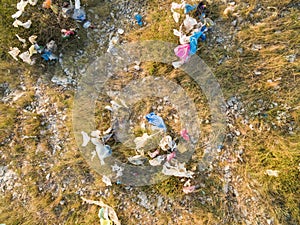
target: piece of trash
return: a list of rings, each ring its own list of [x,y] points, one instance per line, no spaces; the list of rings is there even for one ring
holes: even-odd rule
[[[100,219],[100,225],[112,225],[112,221],[110,219],[109,221],[108,214],[108,213],[106,209],[102,208],[99,210],[99,211],[98,215]]]
[[[116,178],[123,176],[123,174],[124,168],[121,167],[116,164],[115,164],[111,166],[113,172],[116,172]]]
[[[98,130],[93,131],[91,132],[91,136],[96,138],[100,139],[100,134],[102,133]]]
[[[43,6],[42,4],[43,8],[49,9],[50,8],[51,8],[52,1],[50,0],[46,0],[43,2]]]
[[[124,30],[120,28],[117,30],[118,33],[122,35],[123,33],[124,35]]]
[[[66,30],[67,29],[62,29],[61,32],[62,33],[62,37],[63,39],[67,39],[71,37],[73,35],[75,35],[75,33],[74,29]]]
[[[277,170],[266,170],[265,173],[269,176],[273,176],[278,177],[279,171]]]
[[[83,197],[80,198],[85,202],[89,204],[94,204],[99,206],[103,208],[103,210],[107,212],[109,219],[113,221],[114,225],[121,225],[121,224],[118,218],[116,213],[113,208],[109,206],[104,203],[103,202],[102,200],[98,201],[89,200]]]
[[[176,62],[172,62],[173,67],[176,69],[180,67],[184,64],[184,61],[178,61]]]
[[[34,45],[35,43],[36,45],[36,41],[37,37],[36,35],[33,35],[28,38],[28,39],[30,43]]]
[[[62,11],[62,15],[65,19],[66,18],[70,17],[73,10],[73,6],[71,0],[69,4],[69,2],[64,2],[63,4]]]
[[[186,15],[186,17],[184,21],[183,22],[184,26],[186,30],[186,33],[189,33],[194,27],[197,23],[197,20],[193,18],[188,15]]]
[[[136,14],[138,15],[135,15],[135,18],[139,26],[143,26],[142,16],[140,14]]]
[[[182,136],[184,140],[189,141],[190,139],[189,134],[188,136],[188,131],[185,129],[184,129],[180,131],[181,138]]]
[[[46,50],[41,56],[45,61],[49,61],[56,60],[59,58],[50,51],[48,51]]]
[[[296,58],[296,54],[294,54],[286,56],[287,61],[291,63],[295,62]]]
[[[193,5],[193,6],[189,4],[185,4],[184,9],[184,13],[186,14],[192,11],[197,8],[197,5]]]
[[[158,148],[156,151],[155,149],[155,151],[151,153],[152,152],[148,152],[148,154],[151,158],[155,158],[159,153],[160,152]]]
[[[89,142],[91,138],[90,138],[86,132],[82,131],[81,132],[83,139],[82,147],[88,146],[87,145]]]
[[[168,135],[164,137],[163,137],[159,144],[160,148],[164,151],[166,151],[172,148],[172,137]]]
[[[112,184],[110,178],[106,176],[104,176],[103,175],[102,180],[106,185],[107,186],[112,186]]]
[[[28,3],[33,6],[35,6],[37,4],[38,0],[28,0]]]
[[[206,38],[205,33],[204,35],[203,31],[199,31],[201,32],[197,32],[190,37],[190,55],[196,54],[198,43],[198,39],[201,38],[203,40],[207,39]]]
[[[180,45],[175,48],[174,51],[177,57],[178,56],[182,61],[186,62],[189,57],[190,48],[190,44],[182,44],[184,45]]]
[[[97,138],[91,138],[91,142],[96,146],[96,152],[102,166],[103,165],[105,164],[104,159],[110,156],[111,156],[112,152],[111,147],[107,145],[103,145]]]
[[[29,51],[27,51],[22,53],[18,56],[23,60],[23,62],[30,64],[28,65],[33,65],[34,63],[33,59],[32,61],[31,58]]]
[[[194,192],[196,190],[196,186],[185,186],[187,187],[183,187],[183,191],[186,195],[187,194]]]
[[[176,153],[174,150],[173,152],[167,155],[167,161],[171,161],[172,159],[176,157]]]
[[[10,47],[10,51],[8,52],[17,62],[18,60],[17,56],[19,55],[20,51],[17,47],[12,47],[14,48]]]
[[[176,12],[173,12],[173,18],[176,23],[178,23],[180,18],[180,14]]]
[[[194,173],[190,171],[187,171],[184,165],[186,164],[184,163],[180,163],[175,159],[169,162],[166,162],[163,166],[163,168],[162,173],[166,175],[173,176],[181,177],[192,178],[192,176]]]
[[[17,37],[19,41],[25,44],[26,43],[26,39],[21,38],[18,34],[14,35]]]
[[[149,160],[149,164],[152,166],[158,166],[162,164],[162,163],[166,158],[166,156],[164,155],[160,155],[155,158],[151,160]]]
[[[160,116],[158,116],[153,112],[149,113],[151,114],[146,115],[146,118],[149,123],[155,126],[164,130],[165,132],[166,130],[166,126],[163,120]]]
[[[22,15],[23,11],[19,11],[21,10],[18,11],[10,17],[14,18],[12,19],[17,19],[18,18]]]
[[[32,24],[31,20],[28,20],[28,21],[24,23],[19,20],[15,20],[13,24],[14,27],[17,27],[21,26],[27,29],[30,28],[31,24]]]
[[[27,6],[28,2],[28,1],[21,0],[18,4],[17,2],[17,9],[21,11],[24,11],[26,6]]]
[[[28,49],[30,57],[31,56],[34,54],[38,53],[37,50],[36,50],[34,45],[31,45],[29,49]]]
[[[134,140],[135,145],[136,143],[136,148],[137,150],[143,148],[146,144],[148,139],[152,137],[150,136],[146,133],[142,133],[144,134],[140,137],[136,137]]]
[[[47,50],[52,52],[56,52],[57,48],[57,46],[54,40],[52,40],[46,44],[46,46]]]
[[[141,155],[135,155],[137,156],[129,157],[128,156],[128,160],[131,164],[136,165],[143,165],[147,160],[147,158]]]
[[[84,10],[80,5],[80,0],[75,0],[75,7],[74,12],[72,16],[73,19],[79,21],[79,22],[83,22],[86,18],[86,14]]]

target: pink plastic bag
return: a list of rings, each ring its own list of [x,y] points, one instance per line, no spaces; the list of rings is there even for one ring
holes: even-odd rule
[[[175,48],[174,51],[177,57],[178,56],[181,60],[186,61],[188,59],[189,55],[190,48],[190,44],[182,44],[184,45],[180,45]]]

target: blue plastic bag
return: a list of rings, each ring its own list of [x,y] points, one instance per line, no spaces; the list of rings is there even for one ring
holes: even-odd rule
[[[185,6],[184,13],[186,14],[193,10],[197,8],[197,5],[191,6],[193,5],[186,4]]]
[[[190,55],[194,55],[196,53],[198,44],[198,39],[201,38],[203,42],[204,41],[206,40],[206,35],[203,33],[206,31],[206,27],[204,26],[203,26],[200,31],[194,34],[190,37]]]
[[[50,51],[45,51],[41,56],[45,61],[49,61],[50,59],[50,61],[59,59],[56,57],[58,56],[56,56]]]
[[[153,112],[149,113],[151,114],[146,115],[146,119],[147,119],[149,123],[157,127],[165,130],[166,132],[166,126],[163,120],[160,116],[158,116]]]
[[[142,26],[143,25],[142,16],[140,14],[136,14],[138,15],[135,15],[135,18],[139,26]]]

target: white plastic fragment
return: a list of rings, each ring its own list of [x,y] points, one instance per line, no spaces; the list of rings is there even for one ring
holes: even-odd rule
[[[163,137],[159,144],[160,148],[164,151],[166,151],[170,149],[171,147],[172,149],[172,137],[168,135],[164,137]]]
[[[155,158],[151,160],[149,160],[149,164],[152,166],[157,166],[161,165],[164,160],[165,160],[166,156],[164,155],[160,155]]]
[[[103,165],[105,164],[104,159],[110,156],[111,154],[111,150],[109,146],[108,145],[104,145],[96,138],[91,138],[91,142],[96,146],[96,152],[102,166]]]
[[[178,23],[180,18],[180,14],[176,12],[173,12],[173,18],[176,23]]]
[[[30,45],[32,46],[27,50],[29,51],[29,55],[32,56],[32,55],[37,53],[37,50],[36,50],[34,45]]]
[[[17,9],[21,11],[24,11],[26,6],[27,6],[28,2],[29,1],[25,1],[21,0],[18,4],[17,2]]]
[[[104,176],[103,175],[102,180],[106,185],[107,186],[112,186],[112,184],[110,178],[106,176]]]
[[[10,17],[14,18],[12,19],[17,19],[18,18],[22,15],[23,11],[19,11],[21,10],[18,11]]]
[[[26,39],[21,38],[18,34],[14,35],[17,37],[20,42],[25,43],[26,43]]]
[[[30,43],[34,45],[36,42],[37,36],[35,35],[33,35],[28,38],[28,39]]]
[[[93,131],[91,132],[91,136],[96,138],[100,138],[100,136],[101,132],[98,130]]]
[[[11,48],[13,47],[10,47],[10,51],[8,52],[17,62],[18,60],[17,56],[19,55],[20,51],[17,47]]]
[[[87,145],[89,142],[91,138],[90,138],[86,132],[83,131],[81,132],[83,139],[82,147],[88,146]]]
[[[124,35],[124,30],[120,28],[117,30],[118,33],[122,35],[123,33]]]
[[[277,170],[266,170],[266,174],[269,176],[273,176],[278,177],[279,171]]]
[[[31,57],[29,51],[27,51],[22,53],[18,56],[23,60],[23,62],[30,64],[31,65],[35,64],[34,63],[34,62],[35,61],[31,60]]]
[[[183,23],[187,33],[189,33],[197,23],[197,20],[193,18],[188,15],[186,15],[186,17]]]
[[[80,0],[75,0],[75,9],[80,9]]]
[[[32,24],[31,20],[28,20],[28,21],[24,23],[19,20],[15,20],[13,24],[14,27],[17,27],[21,26],[27,29],[30,28],[31,24]]]
[[[28,0],[28,3],[33,6],[35,6],[37,4],[38,0]]]
[[[136,165],[143,165],[144,163],[144,162],[148,159],[141,155],[134,155],[136,156],[128,157],[128,160],[131,164]]]
[[[112,169],[113,170],[111,171],[116,172],[116,178],[123,176],[123,174],[124,168],[123,168],[119,166],[115,163],[112,167],[111,165]]]
[[[181,177],[192,178],[192,176],[194,173],[190,171],[187,171],[184,165],[186,164],[182,163],[178,162],[179,161],[175,159],[169,162],[166,162],[163,166],[163,168],[162,173],[166,175],[173,176]]]
[[[113,221],[115,225],[121,225],[121,224],[118,218],[116,213],[113,208],[109,206],[104,203],[103,202],[102,200],[98,201],[89,200],[83,197],[81,197],[83,201],[89,204],[94,204],[99,206],[103,208],[105,209],[103,210],[107,210],[109,218]]]

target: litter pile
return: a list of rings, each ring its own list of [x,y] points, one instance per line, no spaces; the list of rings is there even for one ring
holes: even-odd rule
[[[184,10],[185,18],[180,26],[179,30],[173,28],[173,32],[175,36],[179,37],[180,45],[174,49],[175,54],[180,58],[180,61],[172,62],[174,68],[178,68],[184,64],[192,55],[196,54],[198,43],[199,38],[203,41],[207,40],[206,39],[206,32],[215,24],[211,19],[207,18],[205,14],[206,10],[206,6],[202,1],[197,5],[191,5],[182,0],[182,3],[180,4],[173,2],[171,5],[171,11],[173,14],[173,18],[176,23],[180,23],[179,22],[181,15],[178,11],[180,10]],[[197,19],[196,19],[189,15],[192,11]]]
[[[21,53],[21,50],[17,47],[10,47],[10,51],[8,52],[14,59],[18,61],[18,57],[22,59],[26,63],[32,65],[36,62],[36,58],[32,58],[34,54],[40,54],[42,58],[46,61],[50,61],[54,62],[58,60],[58,58],[55,53],[57,50],[57,45],[54,39],[47,43],[45,47],[38,44],[36,35],[31,35],[28,39],[31,45],[26,51]],[[51,9],[56,15],[60,14],[66,19],[71,18],[78,22],[82,24],[84,28],[92,28],[91,22],[86,19],[86,14],[84,10],[80,5],[80,0],[75,0],[75,8],[73,5],[72,1],[64,3],[59,12],[59,5],[55,4],[50,0],[45,0],[41,6],[45,9]],[[17,4],[17,12],[11,16],[15,20],[13,24],[14,27],[22,27],[28,29],[31,27],[32,23],[30,19],[25,22],[20,21],[18,18],[22,16],[23,12],[25,11],[25,7],[29,4],[33,6],[37,5],[38,0],[30,0],[26,1],[22,0]],[[63,39],[68,39],[76,34],[76,28],[70,28],[68,29],[62,29],[61,31]],[[23,43],[24,50],[27,46],[27,42],[26,38],[21,38],[17,33],[16,36],[19,41]]]
[[[161,173],[168,176],[174,176],[188,179],[184,186],[183,192],[190,193],[194,191],[196,187],[191,185],[189,179],[193,179],[194,172],[187,170],[184,162],[181,162],[176,156],[188,150],[178,143],[182,141],[186,143],[192,142],[187,129],[183,129],[174,138],[168,133],[168,129],[162,117],[159,116],[152,112],[143,117],[148,122],[148,126],[142,122],[141,127],[143,131],[142,135],[134,138],[133,143],[134,143],[135,155],[133,156],[127,157],[127,161],[134,166],[145,166],[156,167],[161,166]],[[100,165],[105,165],[105,159],[112,155],[112,150],[109,145],[106,144],[109,139],[113,136],[118,136],[116,131],[117,127],[112,124],[112,127],[102,133],[98,130],[92,131],[90,135],[83,131],[81,132],[83,139],[82,147],[86,147],[90,141],[95,147],[95,149],[91,155],[92,162],[97,155]],[[120,179],[123,175],[124,167],[116,163],[110,167],[115,175],[103,176],[103,181],[108,186],[112,185],[110,178],[115,179],[117,184],[121,183]],[[106,108],[113,112],[116,107],[117,103],[111,100],[112,107],[108,106]],[[123,107],[120,104],[119,107]]]

